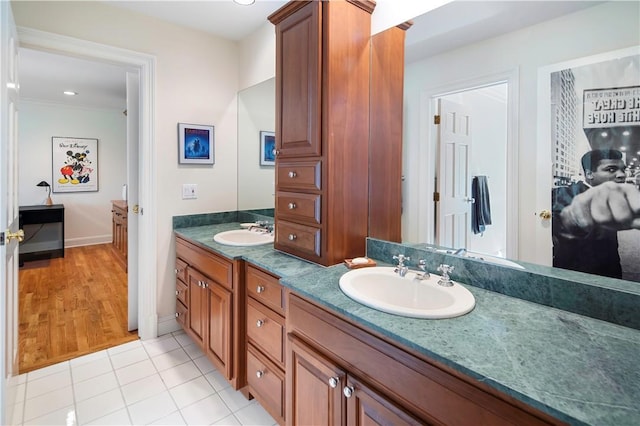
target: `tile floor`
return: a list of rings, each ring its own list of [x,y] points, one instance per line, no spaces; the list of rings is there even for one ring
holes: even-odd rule
[[[13,408],[13,425],[141,425],[146,424],[171,425],[276,425],[275,421],[255,400],[249,401],[241,393],[234,391],[187,335],[181,331],[147,341],[136,341],[20,375],[14,382],[18,392]]]

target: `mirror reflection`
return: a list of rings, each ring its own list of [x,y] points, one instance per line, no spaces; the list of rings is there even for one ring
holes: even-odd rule
[[[273,132],[275,128],[275,77],[241,91],[238,96],[238,210],[274,209],[275,180],[274,165],[261,165],[261,132]]]

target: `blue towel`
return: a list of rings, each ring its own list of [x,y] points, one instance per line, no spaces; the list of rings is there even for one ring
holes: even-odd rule
[[[488,185],[488,181],[486,176],[475,176],[472,180],[472,196],[475,200],[475,201],[472,207],[472,215],[471,217],[472,227],[473,234],[484,233],[486,226],[491,224],[490,200]]]

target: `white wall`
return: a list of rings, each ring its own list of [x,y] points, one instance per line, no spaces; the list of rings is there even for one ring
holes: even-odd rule
[[[42,204],[46,197],[46,190],[35,185],[43,180],[52,185],[52,179],[60,178],[57,172],[52,175],[52,137],[56,136],[98,139],[98,191],[77,193],[51,193],[54,204],[65,204],[65,243],[66,247],[110,242],[112,230],[111,221],[111,200],[121,199],[121,187],[126,181],[126,118],[121,110],[79,108],[59,105],[22,101],[20,109],[19,132],[19,205],[31,205]]]
[[[275,26],[268,21],[240,42],[239,88],[244,89],[269,79],[275,77],[276,47],[275,30]]]
[[[237,116],[236,98],[238,89],[239,62],[238,43],[216,37],[206,33],[184,28],[99,2],[11,2],[17,25],[68,36],[153,55],[156,59],[155,114],[155,138],[157,181],[157,260],[158,277],[157,313],[160,318],[170,316],[175,310],[174,248],[172,226],[172,216],[179,215],[236,210]],[[215,166],[178,166],[177,122],[197,124],[211,124],[215,126]],[[181,200],[182,183],[198,184],[198,200]]]
[[[435,88],[477,79],[483,76],[508,73],[516,71],[519,77],[518,110],[519,133],[517,137],[519,154],[518,169],[519,203],[519,256],[521,260],[534,261],[536,257],[534,244],[537,224],[535,197],[538,170],[535,162],[537,145],[537,73],[539,67],[640,44],[640,2],[608,2],[585,10],[499,37],[471,45],[407,65],[405,83],[405,128],[404,132],[405,154],[405,210],[403,229],[411,235],[418,232],[420,198],[431,194],[420,190],[419,172],[422,161],[429,161],[420,154],[428,155],[428,151],[419,147],[428,133],[422,96]]]

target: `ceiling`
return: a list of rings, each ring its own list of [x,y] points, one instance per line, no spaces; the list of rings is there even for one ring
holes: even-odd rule
[[[415,24],[408,30],[406,40],[406,61],[410,62],[470,43],[493,37],[588,7],[601,3],[599,1],[454,1],[413,20]],[[21,83],[20,95],[22,99],[77,105],[86,107],[125,108],[125,69],[117,66],[27,49],[21,49],[19,74]],[[240,6],[230,0],[198,1],[110,1],[103,2],[162,20],[203,31],[232,40],[241,40],[264,24],[268,15],[282,6],[287,0],[257,0],[253,6]],[[69,97],[62,94],[64,90],[78,91],[78,96]]]

